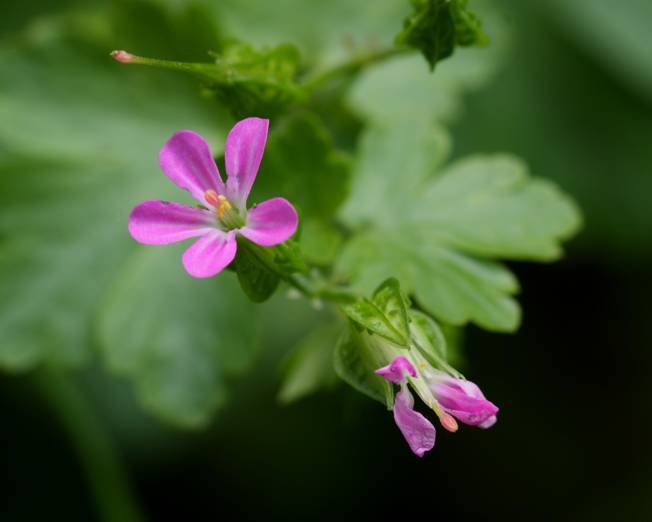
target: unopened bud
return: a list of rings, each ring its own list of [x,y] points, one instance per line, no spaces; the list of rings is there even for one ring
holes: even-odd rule
[[[136,57],[130,53],[123,50],[115,50],[111,52],[111,55],[116,61],[127,64],[134,62]]]

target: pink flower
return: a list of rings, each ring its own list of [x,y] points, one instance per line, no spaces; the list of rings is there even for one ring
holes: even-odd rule
[[[481,390],[475,383],[461,379],[454,378],[444,372],[434,370],[429,379],[433,394],[439,404],[445,411],[465,424],[486,428],[493,426],[497,420],[496,414],[499,410],[494,404],[487,400]]]
[[[129,218],[129,232],[136,241],[146,244],[166,244],[199,237],[184,253],[182,259],[186,271],[193,277],[212,277],[233,261],[237,249],[236,234],[241,235],[260,246],[271,246],[284,242],[295,233],[299,217],[293,206],[284,198],[271,198],[247,210],[246,201],[257,174],[264,150],[268,131],[269,120],[252,117],[238,122],[229,133],[225,146],[226,184],[222,180],[206,140],[194,132],[186,130],[175,133],[160,151],[160,168],[176,185],[188,192],[203,208],[197,208],[172,202],[153,200],[142,202],[134,208]]]
[[[413,409],[414,399],[407,386],[408,375],[415,378],[417,373],[414,367],[407,358],[400,356],[394,359],[390,365],[377,369],[375,373],[396,384],[400,384],[401,388],[396,395],[393,410],[395,421],[411,449],[417,456],[421,457],[435,446],[436,431],[433,425],[424,416]]]

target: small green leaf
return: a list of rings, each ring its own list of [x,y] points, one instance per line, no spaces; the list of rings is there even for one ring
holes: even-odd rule
[[[373,295],[373,302],[384,314],[387,319],[402,338],[407,340],[410,334],[409,329],[407,310],[409,306],[409,302],[401,291],[399,283],[397,279],[392,277],[383,282],[375,291]]]
[[[315,329],[302,340],[298,344],[295,350],[287,361],[283,383],[278,395],[278,399],[281,403],[288,404],[295,401],[320,389],[332,385],[336,376],[333,370],[333,354],[342,330],[342,324],[326,324]]]
[[[410,0],[414,11],[404,22],[404,29],[396,38],[396,43],[420,50],[433,70],[438,62],[452,55],[456,46],[485,45],[488,39],[481,29],[480,18],[468,9],[466,0]]]
[[[334,367],[338,376],[354,388],[372,398],[386,405],[389,410],[393,404],[393,390],[390,384],[383,378],[373,372],[386,364],[382,357],[382,352],[375,347],[373,336],[358,332],[355,328],[350,327],[346,333],[342,335],[335,350],[334,359]]]
[[[378,306],[371,301],[365,298],[359,298],[352,303],[342,304],[341,308],[348,317],[363,328],[383,337],[400,346],[407,346],[408,338],[405,334],[396,328],[393,323]]]
[[[172,245],[142,248],[126,264],[107,296],[98,321],[100,342],[104,357],[111,370],[132,380],[143,404],[157,415],[173,423],[186,427],[200,427],[207,423],[214,412],[225,400],[225,377],[241,371],[250,364],[256,351],[257,326],[255,308],[244,298],[231,274],[223,274],[211,280],[196,280],[184,274],[180,268],[181,247]]]
[[[275,266],[273,249],[259,247],[242,238],[238,237],[238,248],[234,264],[241,287],[245,294],[254,302],[258,303],[263,302],[273,295],[279,284],[280,278],[277,272],[269,267]]]

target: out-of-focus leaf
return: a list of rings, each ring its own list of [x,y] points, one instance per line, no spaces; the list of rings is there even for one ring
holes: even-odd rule
[[[206,424],[225,398],[224,376],[244,369],[255,355],[257,324],[255,308],[243,296],[231,273],[209,280],[197,280],[179,272],[180,247],[168,246],[143,249],[135,253],[119,274],[109,292],[100,315],[99,334],[105,360],[112,371],[129,377],[134,383],[143,404],[165,420],[187,427],[198,427]]]
[[[228,36],[244,38],[256,45],[276,45],[287,42],[298,46],[309,63],[315,63],[319,66],[327,66],[347,59],[361,48],[386,47],[390,46],[397,27],[410,10],[405,0],[379,0],[371,2],[343,0],[317,1],[293,0],[223,0],[212,4],[218,18]]]
[[[45,361],[67,366],[81,363],[88,353],[91,320],[103,291],[123,259],[136,246],[127,234],[127,218],[133,205],[147,198],[184,199],[184,193],[172,185],[158,169],[158,151],[167,138],[179,128],[195,128],[217,147],[224,143],[225,131],[216,126],[217,111],[204,100],[197,99],[192,83],[131,69],[126,74],[106,56],[107,47],[69,32],[69,27],[53,22],[31,28],[14,48],[0,47],[0,59],[7,74],[0,75],[0,119],[11,124],[0,126],[0,148],[4,153],[0,168],[0,204],[3,208],[0,223],[0,328],[3,334],[0,344],[0,365],[9,369],[27,369]],[[179,263],[179,277],[186,277]]]
[[[445,131],[424,119],[413,120],[399,119],[390,124],[388,122],[374,123],[367,128],[361,137],[358,152],[353,170],[354,174],[351,186],[351,195],[342,209],[341,214],[348,224],[357,226],[369,224],[388,226],[402,221],[404,212],[414,203],[415,193],[424,178],[431,174],[448,156],[450,148],[450,139]]]
[[[389,276],[398,277],[406,291],[414,294],[420,303],[436,316],[457,326],[471,320],[490,330],[511,331],[518,326],[520,315],[517,303],[509,296],[519,289],[516,280],[507,269],[495,262],[474,257],[545,260],[556,259],[561,253],[560,242],[576,232],[580,221],[579,214],[573,202],[550,183],[530,178],[522,162],[506,156],[476,157],[460,161],[435,174],[435,167],[441,160],[442,148],[424,147],[426,129],[417,125],[372,128],[363,140],[351,201],[356,203],[345,216],[351,224],[365,223],[369,226],[347,244],[338,263],[338,270],[352,279],[361,290],[368,291]],[[403,169],[398,168],[403,157],[407,166]],[[392,193],[405,194],[405,198],[392,197]],[[392,187],[400,183],[400,190]]]
[[[348,194],[351,167],[349,156],[337,150],[328,132],[317,118],[307,113],[303,113],[289,119],[282,126],[276,127],[270,137],[252,195],[252,201],[258,201],[276,196],[283,196],[301,208],[303,218],[330,219]]]
[[[436,74],[428,74],[419,56],[400,56],[364,70],[355,81],[348,94],[347,101],[352,110],[366,117],[384,121],[390,124],[401,119],[413,120],[422,119],[444,122],[449,121],[460,111],[462,94],[466,91],[475,90],[484,85],[496,68],[502,53],[502,49],[493,45],[487,49],[463,49],[456,55],[454,60],[446,61],[439,65]]]
[[[300,341],[286,363],[285,377],[277,398],[280,402],[287,404],[309,395],[322,388],[332,385],[336,377],[333,368],[333,354],[342,330],[342,324],[325,324],[317,328]]]
[[[393,404],[393,393],[392,386],[385,379],[374,373],[375,370],[385,365],[387,361],[383,360],[383,352],[374,345],[374,336],[359,332],[354,327],[350,327],[347,333],[341,336],[336,348],[334,358],[334,367],[338,376],[357,390],[386,405],[389,410]]]
[[[313,264],[326,266],[332,263],[335,259],[342,241],[342,236],[337,229],[318,220],[308,220],[303,226],[300,244],[305,256],[306,260]]]
[[[411,0],[413,11],[410,16],[405,19],[403,31],[396,36],[396,43],[420,50],[433,70],[438,62],[450,56],[454,51],[456,46],[485,45],[488,41],[487,37],[482,31],[479,17],[467,8],[467,0]]]

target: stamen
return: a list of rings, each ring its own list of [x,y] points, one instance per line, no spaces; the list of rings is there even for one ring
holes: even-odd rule
[[[447,431],[452,432],[456,432],[458,429],[458,424],[454,417],[447,413],[442,411],[439,415],[439,419],[442,425]]]
[[[224,215],[225,211],[230,209],[233,207],[232,206],[225,196],[219,194],[218,199],[217,210],[218,214],[218,218],[220,218],[221,219]]]
[[[204,196],[206,200],[211,206],[216,207],[218,206],[219,202],[219,197],[215,190],[207,190],[204,195]]]

